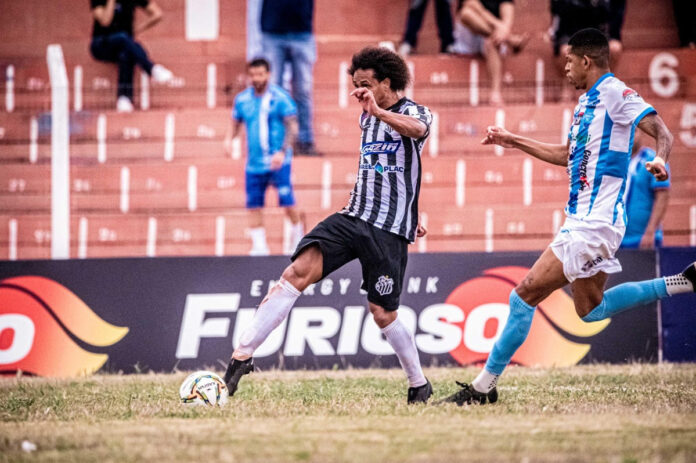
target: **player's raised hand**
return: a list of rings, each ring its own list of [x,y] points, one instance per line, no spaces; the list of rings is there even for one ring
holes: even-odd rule
[[[380,110],[381,110],[377,104],[372,91],[366,88],[362,87],[356,89],[352,91],[350,95],[355,97],[361,105],[363,109],[367,113],[372,116],[377,115]]]
[[[655,157],[652,161],[646,162],[645,166],[648,171],[659,181],[663,181],[669,179],[669,174],[667,170],[663,159],[659,157]]]
[[[495,126],[488,126],[486,136],[480,143],[485,145],[492,144],[496,144],[502,146],[506,148],[514,148],[512,143],[514,135],[503,128]]]

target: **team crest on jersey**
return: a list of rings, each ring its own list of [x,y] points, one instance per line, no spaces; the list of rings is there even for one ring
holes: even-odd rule
[[[380,295],[384,296],[392,293],[393,289],[393,280],[388,276],[384,275],[380,276],[376,284],[375,283],[375,288]]]
[[[583,112],[585,111],[580,111],[574,115],[573,125],[579,125],[585,113]]]

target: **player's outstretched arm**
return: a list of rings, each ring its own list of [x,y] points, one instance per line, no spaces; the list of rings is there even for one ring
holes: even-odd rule
[[[567,166],[568,160],[568,149],[567,145],[546,143],[509,132],[503,128],[495,126],[488,127],[486,137],[480,142],[485,145],[496,144],[508,148],[514,148],[519,149],[543,161],[556,165],[563,166]]]
[[[663,181],[669,178],[669,174],[665,166],[671,150],[673,142],[673,136],[659,115],[653,113],[645,116],[638,124],[638,127],[656,140],[656,156],[654,160],[650,162],[646,162],[646,169],[655,176],[656,180]]]

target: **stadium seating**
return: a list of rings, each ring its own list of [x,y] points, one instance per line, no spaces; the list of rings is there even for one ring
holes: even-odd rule
[[[95,61],[87,54],[91,20],[84,1],[47,2],[10,2],[0,22],[5,39],[0,48],[0,138],[0,259],[50,258],[50,89],[45,53],[47,43],[61,43],[71,86],[70,146],[71,164],[71,256],[86,257],[247,254],[249,247],[244,187],[244,141],[228,156],[221,143],[227,129],[232,98],[244,85],[244,2],[220,2],[220,38],[212,42],[186,41],[184,0],[159,0],[165,12],[164,21],[141,37],[152,57],[171,68],[177,77],[171,86],[145,85],[136,75],[135,104],[147,108],[128,115],[114,112],[116,67]],[[409,95],[432,109],[436,119],[422,159],[421,211],[431,233],[412,252],[543,250],[562,222],[568,182],[565,170],[533,160],[518,152],[480,145],[487,126],[495,123],[550,143],[564,141],[574,101],[564,100],[550,47],[541,34],[549,25],[548,1],[518,0],[517,27],[533,35],[525,52],[508,60],[504,108],[487,105],[488,80],[484,64],[475,58],[437,55],[438,40],[431,12],[427,11],[418,53],[408,59],[415,78]],[[352,85],[345,71],[351,54],[362,46],[400,39],[406,15],[406,3],[380,0],[357,7],[349,0],[320,0],[316,2],[316,26],[319,57],[315,70],[315,133],[322,158],[296,158],[292,169],[297,198],[307,229],[346,203],[355,179],[359,141],[358,107],[346,97]],[[690,157],[696,145],[696,52],[674,48],[677,42],[669,3],[639,0],[629,3],[624,31],[625,52],[616,73],[654,104],[676,137],[671,160],[673,184],[671,203],[664,223],[666,245],[696,245],[696,167]],[[281,254],[284,250],[285,220],[274,191],[268,192],[265,215],[271,252]],[[60,13],[69,6],[71,15]]]

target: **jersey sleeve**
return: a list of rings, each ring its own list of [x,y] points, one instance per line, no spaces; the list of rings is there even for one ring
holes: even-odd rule
[[[634,90],[624,85],[618,85],[612,88],[606,93],[607,103],[607,108],[610,118],[616,123],[623,125],[636,125],[647,115],[657,111],[649,104]]]
[[[281,116],[284,118],[298,115],[297,114],[297,106],[294,100],[287,94],[283,94],[283,97],[279,106]]]
[[[403,114],[414,117],[422,122],[426,125],[426,130],[425,134],[420,138],[424,139],[428,137],[430,133],[430,129],[432,122],[432,115],[431,111],[427,107],[419,105],[411,105],[407,106]]]

